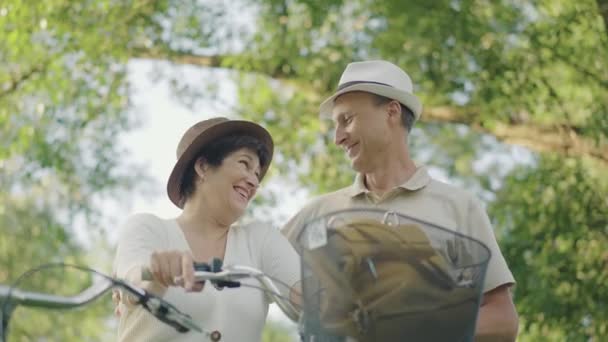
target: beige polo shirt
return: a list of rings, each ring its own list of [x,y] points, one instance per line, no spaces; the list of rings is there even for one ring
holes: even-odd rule
[[[305,224],[313,219],[334,211],[363,207],[376,209],[389,210],[438,225],[472,237],[482,242],[490,249],[491,256],[485,278],[484,293],[504,284],[513,284],[515,281],[499,248],[489,219],[479,200],[469,192],[445,183],[432,179],[425,167],[419,167],[412,177],[404,183],[379,198],[367,189],[364,184],[364,179],[362,175],[357,176],[353,185],[321,196],[313,200],[301,210],[283,227],[282,231],[296,249],[300,251],[297,239]]]

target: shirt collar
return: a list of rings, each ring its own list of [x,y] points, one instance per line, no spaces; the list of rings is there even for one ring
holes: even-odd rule
[[[416,169],[414,174],[407,180],[396,188],[400,188],[411,191],[415,191],[423,188],[430,182],[431,178],[426,167],[421,166]],[[369,192],[364,183],[364,175],[358,173],[353,184],[350,188],[350,196],[355,197],[361,194]]]

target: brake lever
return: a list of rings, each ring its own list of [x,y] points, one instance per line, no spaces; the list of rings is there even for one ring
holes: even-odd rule
[[[175,328],[178,332],[183,333],[193,330],[201,333],[204,331],[192,320],[191,316],[181,312],[173,305],[159,297],[149,292],[139,288],[133,287],[121,280],[115,279],[114,281],[115,285],[122,287],[137,298],[137,304],[139,304],[156,318],[169,325]]]
[[[211,282],[216,289],[220,291],[226,287],[231,288],[236,288],[241,286],[241,283],[239,281],[221,280],[211,280]],[[205,264],[210,272],[218,273],[222,272],[222,268],[223,264],[222,260],[218,258],[213,258],[211,265]]]
[[[190,315],[181,312],[171,304],[158,297],[147,293],[147,295],[140,300],[140,304],[145,308],[153,315],[160,320],[174,327],[178,332],[183,333],[189,332],[191,329],[203,334],[203,331],[192,319]]]

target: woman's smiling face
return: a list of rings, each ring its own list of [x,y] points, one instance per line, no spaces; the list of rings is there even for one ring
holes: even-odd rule
[[[200,189],[208,199],[213,200],[217,205],[216,210],[225,210],[230,214],[239,217],[243,215],[249,203],[256,193],[259,183],[261,169],[259,157],[255,152],[247,148],[241,148],[227,155],[218,167],[205,166],[204,176]]]

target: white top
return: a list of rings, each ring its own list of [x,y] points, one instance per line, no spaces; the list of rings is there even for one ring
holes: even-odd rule
[[[202,292],[188,293],[178,287],[170,287],[163,297],[181,311],[190,315],[204,330],[221,332],[223,342],[260,341],[270,300],[262,291],[247,287],[229,288],[219,291],[207,283]],[[228,233],[224,261],[224,265],[234,264],[250,266],[261,270],[268,275],[292,286],[300,279],[300,268],[298,256],[286,239],[273,227],[259,223],[240,226],[235,225],[230,228]],[[158,250],[191,250],[175,219],[164,220],[150,214],[137,214],[130,217],[122,229],[118,244],[114,266],[114,273],[119,278],[126,278],[127,273],[148,265],[151,252]],[[195,332],[183,334],[158,320],[142,308],[120,301],[118,308],[120,319],[118,333],[118,341],[174,341],[179,342],[210,341],[205,335]],[[277,283],[284,295],[288,295],[288,288]],[[245,280],[241,282],[259,286],[256,280]]]

